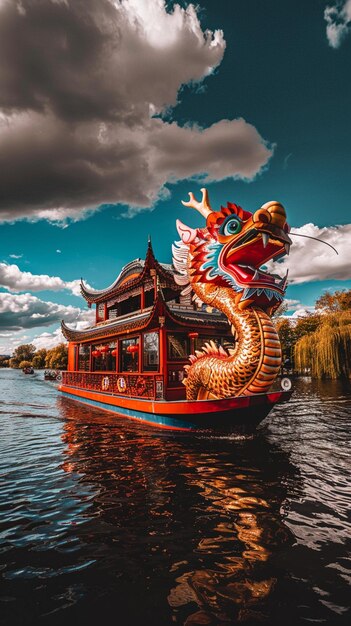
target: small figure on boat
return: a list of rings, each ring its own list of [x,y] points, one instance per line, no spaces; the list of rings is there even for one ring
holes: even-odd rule
[[[46,370],[44,373],[44,380],[55,381],[60,381],[61,379],[61,375],[60,371],[56,370]]]
[[[281,367],[281,347],[278,334],[270,317],[282,302],[287,285],[287,273],[284,278],[260,269],[267,261],[280,258],[289,253],[291,242],[284,208],[279,202],[273,201],[266,203],[253,213],[244,210],[236,204],[229,203],[218,211],[213,211],[209,203],[207,189],[202,189],[202,199],[199,203],[190,192],[190,200],[182,203],[197,210],[206,220],[206,226],[193,229],[177,221],[177,228],[181,238],[173,247],[173,263],[178,272],[174,280],[184,287],[183,294],[193,291],[196,299],[223,312],[228,319],[235,341],[235,349],[227,351],[211,342],[190,356],[191,364],[186,366],[188,376],[184,381],[188,400],[231,397],[267,392],[278,375]]]
[[[23,368],[22,371],[25,374],[34,374],[34,370],[32,366],[27,366]]]

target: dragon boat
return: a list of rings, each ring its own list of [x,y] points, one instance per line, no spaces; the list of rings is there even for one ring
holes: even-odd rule
[[[267,272],[262,266],[270,260],[276,260],[289,253],[291,242],[284,207],[277,201],[268,202],[252,213],[231,202],[217,211],[211,208],[207,191],[203,188],[201,202],[189,193],[190,200],[182,204],[198,211],[206,222],[194,230],[177,220],[177,228],[180,238],[172,247],[173,264],[158,263],[149,238],[145,260],[137,259],[127,264],[110,287],[102,290],[91,290],[82,280],[81,292],[89,307],[96,306],[95,324],[83,330],[73,329],[62,322],[62,331],[68,342],[68,368],[62,375],[60,390],[65,397],[126,417],[169,429],[188,430],[207,428],[221,429],[252,428],[266,417],[276,403],[288,401],[291,395],[290,380],[280,389],[275,382],[280,373],[282,356],[279,338],[271,317],[283,300],[287,285],[287,274],[283,277]]]

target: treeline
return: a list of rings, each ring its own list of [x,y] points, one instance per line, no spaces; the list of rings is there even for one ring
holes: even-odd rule
[[[35,369],[47,368],[54,369],[67,369],[67,358],[68,352],[66,344],[62,343],[52,349],[46,350],[45,348],[37,350],[33,344],[24,344],[15,349],[12,357],[8,360],[0,364],[0,366],[23,369],[25,367],[32,367]]]
[[[343,290],[332,293],[326,293],[316,301],[315,312],[303,317],[294,320],[284,317],[277,318],[276,323],[282,346],[283,360],[288,368],[302,374],[307,373],[316,378],[342,379],[351,377],[351,290]]]
[[[316,378],[351,378],[351,290],[343,290],[332,293],[326,293],[317,300],[315,306],[315,312],[301,318],[293,319],[282,316],[276,317],[275,321],[282,345],[283,357],[283,363],[286,369],[290,369],[302,374],[307,373]],[[49,350],[44,349],[36,350],[33,344],[25,344],[18,347],[10,360],[0,359],[0,366],[20,368],[32,366],[34,368],[67,369],[67,345],[63,343]]]

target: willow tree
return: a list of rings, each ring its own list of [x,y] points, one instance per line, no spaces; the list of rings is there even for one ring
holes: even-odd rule
[[[310,370],[312,377],[321,378],[351,378],[351,311],[345,311],[323,316],[320,325],[313,333],[306,335],[299,339],[295,346],[295,365],[299,372],[303,372],[307,369]]]

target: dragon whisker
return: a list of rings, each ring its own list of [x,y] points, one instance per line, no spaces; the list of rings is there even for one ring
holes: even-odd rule
[[[306,234],[295,233],[290,231],[289,234],[290,235],[303,237],[312,239],[319,242],[323,243],[333,249],[337,255],[339,254],[338,252],[332,245],[325,241],[321,239],[312,236],[304,235]]]

